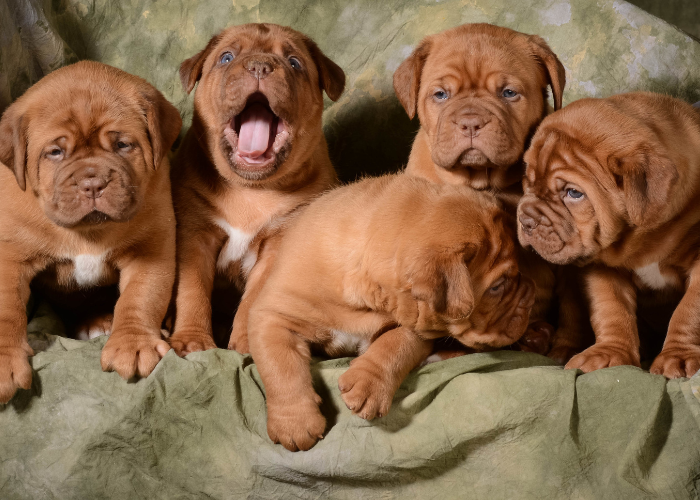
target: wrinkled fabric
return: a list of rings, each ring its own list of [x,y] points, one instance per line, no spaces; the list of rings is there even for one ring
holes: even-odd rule
[[[308,452],[293,453],[271,443],[266,434],[265,392],[252,359],[223,349],[191,354],[184,360],[169,352],[148,378],[126,382],[114,373],[102,373],[99,358],[104,339],[82,342],[61,337],[62,327],[46,304],[30,305],[29,341],[37,353],[32,359],[34,386],[0,409],[0,499],[176,499],[221,498],[285,499],[470,498],[501,499],[697,499],[700,495],[700,377],[670,381],[629,366],[583,374],[554,366],[546,357],[509,351],[472,355],[432,364],[411,373],[398,391],[389,416],[369,423],[351,414],[341,399],[336,383],[350,360],[315,360],[311,367],[329,424],[326,437]],[[259,20],[287,24],[313,37],[325,53],[344,68],[348,77],[346,92],[336,104],[326,99],[324,124],[333,160],[343,179],[397,169],[405,162],[418,122],[410,122],[393,94],[391,74],[423,36],[466,22],[489,22],[544,36],[567,68],[566,101],[633,90],[659,90],[692,102],[700,101],[700,45],[676,29],[621,0],[530,0],[527,5],[509,0],[270,1],[242,0],[203,2],[180,0],[0,0],[0,111],[45,73],[79,59],[95,59],[147,78],[177,105],[187,122],[192,114],[192,97],[184,94],[178,76],[178,64],[202,49],[212,34],[229,25]]]

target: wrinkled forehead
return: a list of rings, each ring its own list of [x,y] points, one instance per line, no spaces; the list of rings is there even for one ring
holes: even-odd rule
[[[305,37],[299,33],[281,26],[265,24],[249,24],[230,28],[222,33],[221,39],[216,47],[218,51],[227,48],[233,48],[241,52],[280,53],[286,55],[297,55],[310,56],[304,41]]]

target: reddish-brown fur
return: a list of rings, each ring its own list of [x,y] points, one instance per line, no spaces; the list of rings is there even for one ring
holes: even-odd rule
[[[370,419],[387,414],[396,390],[408,372],[422,362],[431,352],[433,339],[450,335],[466,346],[485,351],[514,343],[524,333],[534,298],[533,281],[519,275],[513,229],[492,196],[461,186],[437,185],[419,178],[402,174],[368,179],[331,191],[297,212],[269,242],[275,249],[271,272],[249,314],[250,349],[266,388],[269,438],[291,450],[309,450],[323,434],[326,422],[318,407],[321,399],[313,390],[309,368],[310,347],[317,347],[330,356],[359,355],[338,382],[347,407],[363,418]]]
[[[82,288],[77,282],[71,257],[104,254],[104,267],[95,284],[119,283],[121,294],[115,308],[111,336],[102,352],[102,369],[117,371],[123,378],[148,375],[169,348],[160,335],[160,328],[172,291],[175,268],[175,226],[170,191],[168,152],[182,127],[179,113],[156,89],[141,79],[100,63],[82,62],[57,70],[42,79],[7,109],[0,122],[0,159],[8,168],[0,169],[0,355],[0,402],[7,402],[18,388],[30,388],[32,372],[26,357],[33,354],[27,342],[25,304],[28,299],[30,282],[40,272],[51,286],[71,291]]]
[[[544,120],[525,156],[528,166],[524,184],[525,192],[518,209],[520,223],[519,236],[523,245],[530,245],[550,262],[587,264],[585,275],[596,344],[572,359],[566,367],[589,371],[604,367],[626,364],[640,366],[639,341],[636,322],[637,293],[642,291],[666,294],[677,289],[685,292],[671,319],[663,349],[652,365],[651,372],[671,378],[693,375],[700,367],[700,116],[692,106],[671,97],[649,93],[631,93],[604,99],[586,99],[575,102]]]
[[[247,309],[265,278],[268,258],[260,248],[264,247],[263,228],[275,217],[285,214],[336,183],[336,174],[331,164],[321,126],[324,90],[335,101],[343,91],[345,78],[342,70],[323,54],[311,39],[292,29],[272,24],[248,24],[227,29],[212,39],[204,50],[182,63],[180,71],[184,87],[189,93],[199,81],[195,96],[195,112],[192,125],[174,161],[173,194],[178,221],[178,270],[175,324],[171,344],[180,355],[215,347],[211,323],[211,298],[216,276],[246,289],[238,309],[229,346],[241,352],[248,351],[246,326]],[[259,99],[265,97],[271,110],[285,123],[289,138],[270,164],[264,167],[246,164],[238,155],[235,122],[251,99]],[[233,228],[248,237],[236,258],[226,262],[221,258],[231,254],[235,243],[221,225]],[[290,57],[296,57],[302,68],[298,70],[291,66]],[[234,56],[230,62],[221,64],[222,53]]]

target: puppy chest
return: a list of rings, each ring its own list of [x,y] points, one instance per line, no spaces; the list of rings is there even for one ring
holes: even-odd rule
[[[106,258],[106,254],[80,254],[75,256],[69,257],[56,263],[44,272],[44,281],[52,281],[58,286],[72,289],[75,288],[88,288],[96,286],[116,283],[118,280],[118,273],[114,267],[107,262]]]
[[[226,221],[222,219],[216,219],[215,222],[226,234],[226,238],[217,260],[217,269],[221,272],[229,272],[232,265],[237,265],[242,273],[247,276],[257,260],[257,251],[251,248],[251,244],[256,235],[254,232],[247,232],[232,226]]]
[[[647,288],[655,290],[662,290],[671,287],[678,287],[681,283],[677,274],[660,268],[659,263],[651,263],[651,264],[635,269],[634,274],[636,285],[642,288]]]

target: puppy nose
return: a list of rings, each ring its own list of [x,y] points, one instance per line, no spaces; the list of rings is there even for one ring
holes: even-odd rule
[[[263,79],[269,75],[273,70],[272,66],[267,62],[253,59],[246,62],[246,68],[255,78],[259,79]]]
[[[520,208],[519,220],[522,227],[525,232],[530,235],[532,231],[539,225],[538,219],[540,218],[540,213],[532,206],[527,204],[523,204]]]
[[[89,176],[80,180],[78,183],[80,190],[86,197],[94,199],[98,198],[102,195],[104,190],[107,185],[107,181],[105,179],[95,176]]]
[[[490,118],[477,114],[466,114],[459,117],[458,121],[458,125],[463,134],[467,136],[476,137],[481,129],[490,122]]]

